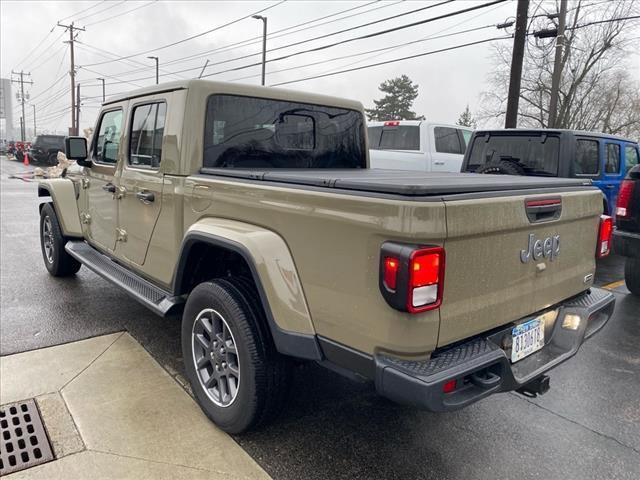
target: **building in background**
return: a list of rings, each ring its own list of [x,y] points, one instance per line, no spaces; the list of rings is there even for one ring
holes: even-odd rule
[[[0,139],[10,140],[14,139],[13,120],[13,110],[11,90],[11,80],[3,78],[0,81]]]

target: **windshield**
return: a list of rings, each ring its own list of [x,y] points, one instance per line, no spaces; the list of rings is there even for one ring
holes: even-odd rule
[[[479,167],[488,163],[496,163],[502,160],[515,162],[525,169],[527,175],[558,176],[559,152],[559,138],[554,136],[540,135],[492,135],[488,137],[480,135],[474,138],[471,147],[467,171],[475,172]]]
[[[249,168],[366,168],[366,155],[364,139],[364,116],[355,110],[277,100],[229,95],[214,95],[208,98],[205,126],[204,167]]]
[[[420,126],[401,125],[399,126],[372,126],[368,127],[368,135],[370,148],[376,150],[407,150],[420,151]]]

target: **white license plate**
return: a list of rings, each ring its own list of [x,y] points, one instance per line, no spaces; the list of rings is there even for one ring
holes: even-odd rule
[[[512,346],[511,361],[514,363],[541,349],[544,345],[544,323],[541,319],[537,318],[518,325],[512,329]]]

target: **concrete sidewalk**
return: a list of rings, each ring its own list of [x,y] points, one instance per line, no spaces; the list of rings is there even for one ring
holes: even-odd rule
[[[56,460],[8,475],[8,479],[151,479],[269,479],[268,475],[226,434],[217,429],[202,413],[191,397],[175,382],[128,333],[117,333],[63,345],[8,356],[0,357],[0,405],[35,397],[54,452]]]

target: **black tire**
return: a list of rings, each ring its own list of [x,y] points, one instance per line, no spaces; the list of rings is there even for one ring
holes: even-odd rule
[[[40,240],[43,259],[46,267],[50,274],[57,277],[69,276],[75,274],[81,268],[81,263],[67,253],[64,247],[67,240],[63,235],[54,209],[51,204],[46,204],[41,208],[40,223]]]
[[[203,412],[224,431],[235,434],[254,429],[275,417],[283,407],[287,396],[291,373],[290,360],[278,353],[275,348],[256,292],[249,281],[237,278],[229,277],[202,283],[195,287],[188,297],[182,318],[182,350],[185,369],[195,397]],[[201,327],[202,322],[207,322],[209,318],[213,318],[218,326],[226,325],[230,332],[224,345],[228,350],[220,359],[213,339],[218,337],[208,334]],[[215,379],[216,375],[225,375],[226,371],[229,375],[225,378]],[[239,372],[237,378],[233,378],[233,370]],[[213,331],[220,329],[210,322]],[[200,343],[196,337],[202,337],[205,343]],[[233,391],[232,384],[235,384],[235,397]],[[224,397],[223,390],[230,392]],[[210,388],[204,385],[210,381]],[[228,366],[225,370],[225,358]],[[200,367],[195,366],[200,361]]]
[[[47,159],[47,163],[49,166],[53,166],[57,165],[57,154],[52,154],[54,153],[50,154],[49,154]]]
[[[631,293],[635,295],[640,296],[640,259],[636,258],[627,258],[625,264],[625,282],[627,287]]]
[[[483,165],[477,169],[475,173],[494,174],[517,175],[525,175],[525,171],[523,167],[516,163],[506,160],[502,160],[490,163]]]

